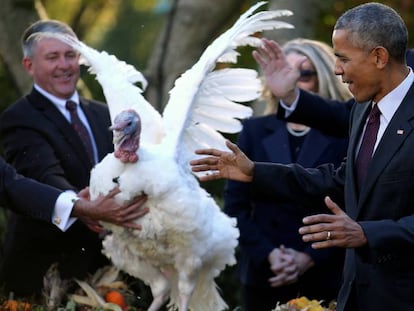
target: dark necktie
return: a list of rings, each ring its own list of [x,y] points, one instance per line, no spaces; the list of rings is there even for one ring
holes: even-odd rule
[[[374,104],[369,114],[368,121],[357,157],[356,162],[356,170],[358,185],[360,189],[367,175],[368,169],[373,153],[374,147],[375,145],[380,124],[380,117],[381,113],[376,104]]]
[[[74,129],[78,134],[86,150],[91,163],[95,163],[93,149],[91,139],[87,130],[87,129],[80,119],[77,113],[77,105],[75,102],[71,101],[67,101],[66,104],[66,109],[70,112],[71,120],[71,124]]]

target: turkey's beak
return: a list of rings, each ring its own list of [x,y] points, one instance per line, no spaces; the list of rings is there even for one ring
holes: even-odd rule
[[[110,126],[109,129],[109,130],[113,131],[117,131],[121,130],[121,126],[118,124],[114,124]]]
[[[113,143],[116,144],[120,144],[125,139],[126,135],[121,131],[114,131],[113,139]]]
[[[116,123],[109,127],[109,130],[113,131],[113,143],[116,144],[121,143],[125,136],[126,136],[123,130],[125,126],[125,124],[121,123]]]

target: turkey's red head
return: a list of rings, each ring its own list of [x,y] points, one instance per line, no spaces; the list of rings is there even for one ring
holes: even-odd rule
[[[139,147],[140,142],[141,124],[141,120],[138,114],[135,110],[130,109],[123,111],[115,117],[113,124],[109,129],[113,131],[114,135],[113,141],[115,146],[115,157],[119,159],[124,163],[134,163],[138,161],[137,151]]]

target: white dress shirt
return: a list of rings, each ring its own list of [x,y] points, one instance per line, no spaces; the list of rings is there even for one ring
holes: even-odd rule
[[[65,231],[78,219],[74,217],[71,217],[71,213],[74,206],[74,203],[78,197],[75,192],[69,190],[60,194],[56,201],[53,212],[51,221],[55,225],[62,231]]]
[[[380,100],[377,104],[379,109],[381,113],[380,118],[380,125],[377,136],[376,142],[374,148],[374,153],[389,123],[402,102],[407,93],[414,81],[414,75],[411,68],[409,67],[409,73],[405,79],[395,88]],[[360,140],[359,145],[361,144],[363,135],[362,133]],[[364,126],[364,131],[368,121],[368,117]],[[359,150],[359,148],[356,149]]]

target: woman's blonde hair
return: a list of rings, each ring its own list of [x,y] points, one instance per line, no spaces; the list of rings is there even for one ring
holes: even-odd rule
[[[331,47],[323,42],[309,39],[298,38],[287,42],[282,46],[286,55],[293,52],[306,56],[314,66],[317,73],[318,83],[318,94],[323,97],[343,101],[350,99],[352,95],[346,86],[342,81],[340,77],[334,74],[335,56]],[[264,114],[274,113],[277,108],[278,101],[271,93],[266,84],[265,85],[262,96],[266,103],[266,108]]]

